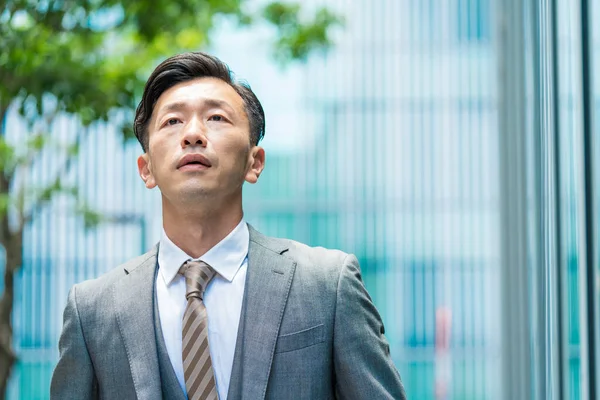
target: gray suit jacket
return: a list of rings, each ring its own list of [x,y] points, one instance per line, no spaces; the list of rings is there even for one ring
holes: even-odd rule
[[[344,252],[311,247],[289,240],[266,237],[250,227],[250,240],[247,277],[229,390],[228,399],[406,399],[400,377],[392,362],[381,319],[362,283],[357,258]],[[60,358],[52,378],[51,399],[161,399],[162,393],[154,315],[154,286],[158,247],[143,255],[134,259],[98,278],[75,285],[70,291],[64,315],[64,324],[59,344]]]

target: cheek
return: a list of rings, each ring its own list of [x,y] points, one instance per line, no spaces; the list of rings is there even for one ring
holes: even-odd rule
[[[213,143],[213,149],[218,156],[222,164],[230,166],[241,165],[245,167],[247,164],[250,150],[246,143],[241,143],[238,141],[223,141],[219,142]]]
[[[169,155],[168,150],[169,147],[165,140],[154,139],[156,140],[151,141],[149,147],[149,154],[151,154],[153,162],[155,163],[155,167],[163,163]]]
[[[161,172],[164,168],[164,162],[160,155],[152,152],[152,156],[150,158],[149,170],[155,179],[159,179],[161,175],[165,174]]]

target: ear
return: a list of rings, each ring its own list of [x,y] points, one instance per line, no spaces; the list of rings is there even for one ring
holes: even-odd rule
[[[245,178],[246,181],[252,184],[256,183],[265,166],[265,152],[263,148],[258,146],[254,146],[250,151],[248,158],[248,167],[247,172]]]
[[[148,155],[149,154],[145,153],[141,155],[137,158],[138,171],[140,176],[144,182],[146,187],[149,189],[156,187],[157,185],[151,170],[151,163]]]

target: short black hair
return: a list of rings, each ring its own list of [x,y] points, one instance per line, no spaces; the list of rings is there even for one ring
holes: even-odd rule
[[[148,124],[151,118],[154,107],[160,96],[167,90],[177,84],[198,78],[207,77],[217,78],[229,84],[240,96],[243,100],[250,128],[250,141],[256,146],[265,135],[265,115],[261,104],[247,82],[237,80],[232,72],[226,64],[214,56],[201,52],[187,52],[170,57],[157,66],[150,76],[145,86],[141,101],[137,107],[133,126],[134,132],[144,151],[148,152]]]

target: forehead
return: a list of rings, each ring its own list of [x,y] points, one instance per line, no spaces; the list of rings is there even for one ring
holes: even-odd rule
[[[234,111],[243,113],[244,109],[244,105],[243,100],[231,85],[217,78],[206,77],[204,78],[198,78],[188,81],[176,84],[162,93],[155,105],[153,114],[159,112],[170,104],[175,103],[184,103],[192,106],[196,105],[200,106],[210,100],[215,100],[226,103],[234,109]]]

